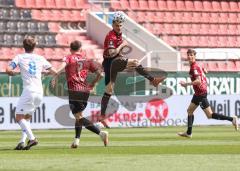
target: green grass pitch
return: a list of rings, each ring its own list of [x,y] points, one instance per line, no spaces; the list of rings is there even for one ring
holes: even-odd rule
[[[177,132],[185,130],[185,127],[169,127],[147,128],[109,129],[110,137],[110,143],[108,147],[104,147],[99,137],[85,129],[83,130],[79,149],[70,149],[70,145],[73,139],[74,134],[74,130],[35,130],[34,132],[39,141],[39,145],[33,148],[29,151],[16,151],[12,150],[16,145],[20,135],[20,131],[0,131],[0,170],[7,171],[14,170],[33,171],[37,170],[52,171],[60,171],[65,170],[69,171],[80,170],[89,170],[94,171],[98,170],[121,171],[129,171],[167,170],[179,170],[183,171],[188,170],[240,170],[240,132],[236,132],[231,126],[203,126],[193,128],[193,135],[192,139],[181,138],[176,135]]]

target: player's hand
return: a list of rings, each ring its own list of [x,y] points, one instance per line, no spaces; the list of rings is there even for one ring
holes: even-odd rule
[[[183,87],[187,87],[187,83],[183,81],[180,81],[180,85]]]
[[[17,75],[18,72],[17,72],[13,70],[9,71],[6,73],[11,76],[13,76]]]
[[[127,41],[125,40],[124,39],[121,45],[122,47],[127,46],[129,45]]]

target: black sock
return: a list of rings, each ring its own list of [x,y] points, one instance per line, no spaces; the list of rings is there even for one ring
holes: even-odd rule
[[[94,125],[93,124],[92,122],[85,118],[81,118],[80,121],[81,119],[84,127],[85,125],[85,128],[97,134],[101,133],[100,132],[99,128]]]
[[[190,135],[192,134],[192,128],[194,119],[194,115],[188,115],[188,125],[187,134]]]
[[[138,73],[146,78],[150,81],[153,81],[154,79],[155,78],[151,76],[148,71],[145,70],[142,65],[140,65],[135,68],[135,69]]]
[[[75,138],[80,138],[81,133],[82,129],[82,120],[75,120]]]
[[[216,113],[212,113],[212,118],[218,120],[227,120],[232,122],[233,120],[233,118],[228,116],[223,115]]]
[[[109,100],[111,96],[112,95],[105,92],[102,98],[101,103],[101,116],[105,116],[106,111]]]

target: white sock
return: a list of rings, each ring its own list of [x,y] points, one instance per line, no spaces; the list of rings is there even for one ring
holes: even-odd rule
[[[23,132],[24,131],[25,131],[29,139],[30,140],[34,140],[35,138],[35,136],[34,136],[30,127],[30,123],[26,123],[28,122],[24,119],[20,120],[18,123],[20,126]]]
[[[21,142],[25,143],[27,136],[26,131],[22,131],[22,136],[19,142],[19,143],[23,143]]]

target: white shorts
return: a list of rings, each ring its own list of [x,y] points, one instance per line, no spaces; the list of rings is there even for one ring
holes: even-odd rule
[[[41,103],[43,96],[41,93],[30,92],[29,90],[23,90],[23,91],[17,105],[16,110],[16,114],[28,114],[32,115],[37,107],[39,107]]]

